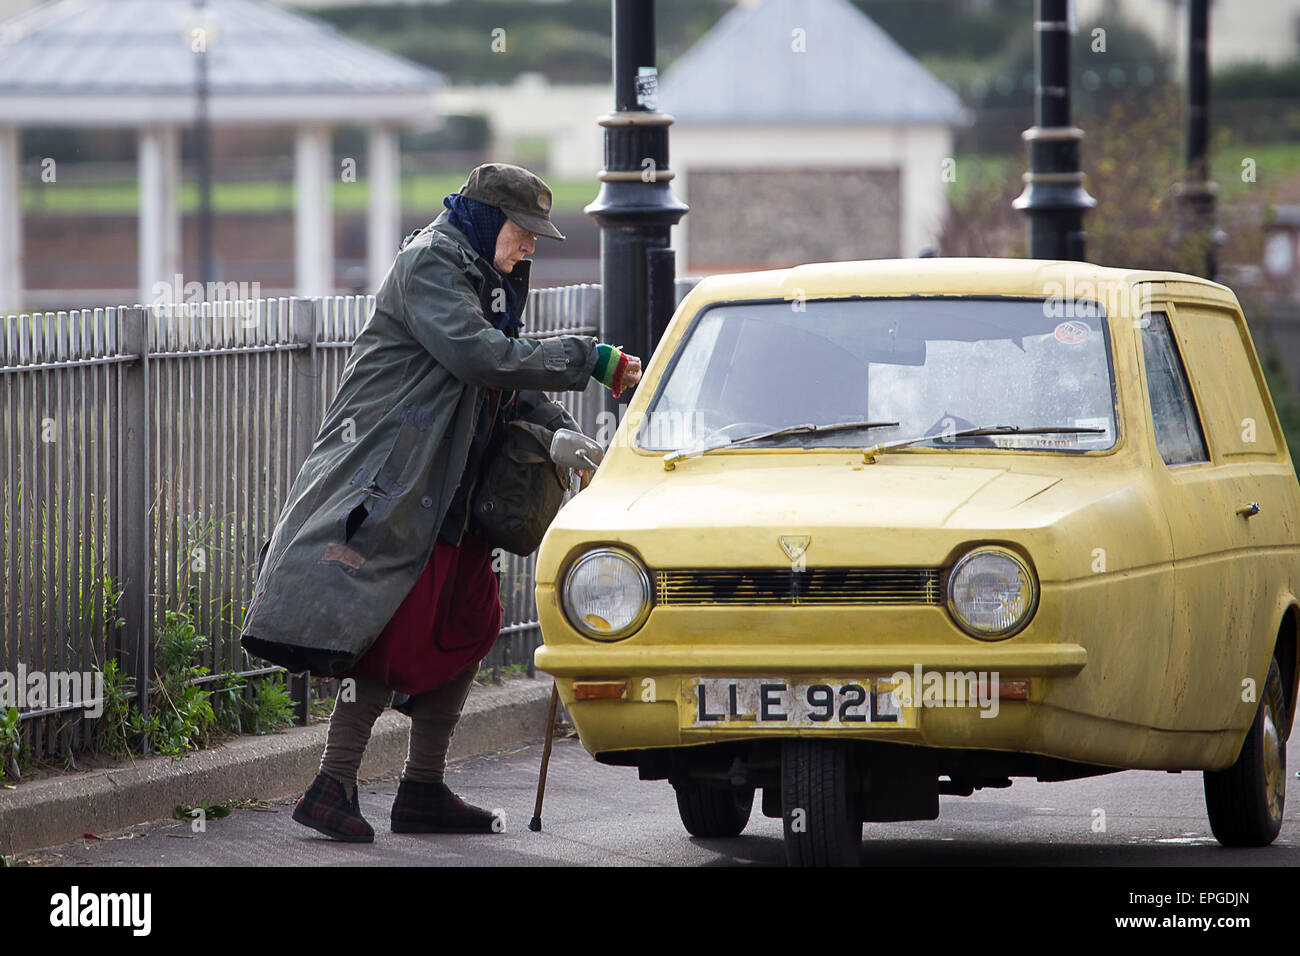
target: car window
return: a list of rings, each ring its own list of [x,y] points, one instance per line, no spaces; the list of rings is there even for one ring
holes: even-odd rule
[[[891,428],[785,437],[764,443],[810,447],[858,447],[875,442],[934,435],[933,447],[943,447],[941,435],[976,426],[1005,425],[1099,429],[1099,433],[991,436],[948,443],[946,447],[1079,452],[1109,448],[1115,443],[1114,389],[1106,318],[1096,303],[1050,303],[1040,299],[934,298],[850,299],[722,304],[703,313],[683,338],[638,430],[636,444],[649,450],[671,450],[799,424],[827,424],[862,420],[899,422]]]
[[[1208,455],[1192,395],[1180,357],[1172,339],[1167,318],[1164,312],[1149,312],[1143,317],[1141,334],[1148,392],[1157,447],[1166,465],[1177,465],[1208,461]]]
[[[1256,454],[1276,455],[1277,447],[1267,406],[1255,376],[1254,364],[1247,352],[1244,324],[1235,313],[1206,306],[1178,303],[1171,319],[1172,330],[1183,355],[1201,414],[1219,457]]]

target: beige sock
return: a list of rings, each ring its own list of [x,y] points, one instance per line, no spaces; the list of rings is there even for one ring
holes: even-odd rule
[[[478,670],[477,661],[460,675],[429,692],[414,697],[408,755],[402,777],[413,782],[426,783],[443,783],[447,752],[453,732]]]
[[[365,677],[344,678],[330,721],[326,744],[320,766],[320,771],[342,782],[350,800],[355,791],[360,765],[375,722],[389,702],[392,692],[379,681]]]

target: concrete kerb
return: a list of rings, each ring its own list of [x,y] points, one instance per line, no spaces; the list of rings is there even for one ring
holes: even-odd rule
[[[328,726],[321,723],[267,736],[242,737],[220,747],[194,753],[179,761],[164,756],[140,759],[130,766],[59,777],[0,791],[0,854],[11,855],[81,839],[84,833],[110,833],[140,823],[171,817],[175,807],[251,799],[276,799],[304,791],[317,773]],[[552,681],[522,678],[472,689],[451,743],[450,760],[516,745],[543,737]],[[377,722],[360,771],[362,779],[400,770],[407,754],[409,718],[389,708]]]

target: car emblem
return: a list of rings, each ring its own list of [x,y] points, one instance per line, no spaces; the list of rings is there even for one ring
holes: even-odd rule
[[[809,535],[782,535],[777,539],[790,561],[798,561],[803,555],[811,540]]]

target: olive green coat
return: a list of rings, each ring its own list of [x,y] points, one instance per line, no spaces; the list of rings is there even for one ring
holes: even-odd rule
[[[428,226],[406,239],[377,295],[376,307],[356,341],[316,441],[294,483],[263,555],[242,632],[242,643],[251,653],[292,670],[327,675],[343,672],[373,643],[422,572],[464,469],[478,414],[487,413],[486,390],[582,390],[588,383],[597,359],[595,338],[571,335],[542,339],[507,336],[484,317],[494,306],[503,307],[502,276],[477,254],[444,213]],[[508,278],[526,299],[528,263],[525,259]]]

